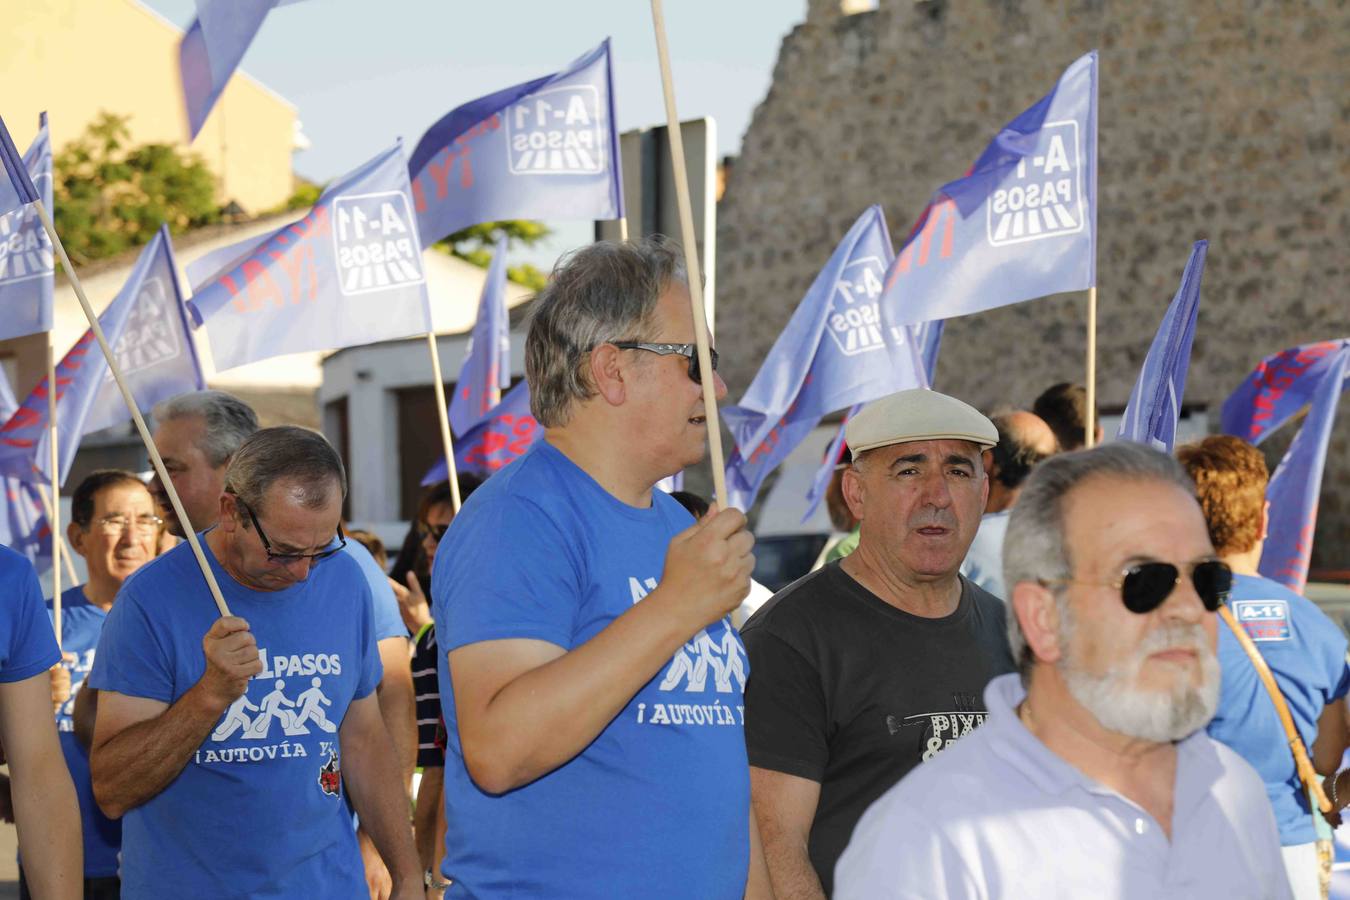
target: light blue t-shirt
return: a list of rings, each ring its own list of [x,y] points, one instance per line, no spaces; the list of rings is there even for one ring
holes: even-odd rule
[[[743,689],[750,670],[738,635],[725,618],[694,634],[579,756],[533,782],[502,795],[487,795],[472,782],[465,768],[445,654],[470,643],[511,638],[537,639],[571,650],[595,636],[659,584],[670,539],[693,524],[690,515],[666,494],[654,490],[650,509],[624,505],[545,440],[480,487],[457,516],[436,554],[431,587],[438,641],[441,702],[448,736],[445,770],[446,850],[442,873],[454,881],[446,897],[528,897],[741,898],[745,887],[748,861],[749,785],[743,730]]]
[[[409,638],[408,631],[400,612],[398,602],[387,576],[367,549],[358,541],[348,538],[343,551],[357,561],[370,589],[372,601],[374,635],[377,642],[394,637]]]
[[[224,572],[205,541],[201,543],[232,613],[248,621],[264,666],[167,788],[123,817],[122,898],[179,897],[355,898],[368,896],[352,821],[344,799],[338,731],[350,703],[371,693],[380,680],[381,668],[373,632],[370,591],[355,560],[343,553],[315,563],[305,581],[278,592],[258,592],[240,585]],[[145,565],[125,581],[106,622],[88,682],[92,688],[173,703],[198,682],[206,669],[201,640],[219,615],[188,544],[183,544]]]
[[[0,682],[9,683],[21,681],[47,670],[61,660],[54,632],[44,611],[42,592],[35,572],[28,559],[0,544]]]
[[[1007,530],[1011,509],[983,515],[976,534],[959,571],[969,580],[1001,600],[1008,601],[1003,572],[1003,543]]]
[[[92,666],[107,613],[87,600],[81,585],[62,592],[62,651],[76,657],[75,662],[63,662],[71,677],[71,697],[56,713],[56,725],[63,754],[74,784],[80,810],[84,851],[84,875],[91,878],[116,876],[118,870],[118,854],[121,842],[122,821],[110,819],[101,812],[93,796],[88,754],[74,735],[73,712],[76,698]]]
[[[1305,745],[1311,750],[1319,717],[1327,705],[1350,692],[1350,669],[1346,665],[1347,640],[1337,626],[1311,601],[1264,577],[1236,575],[1228,604],[1239,624],[1247,631],[1271,669]],[[1283,846],[1311,843],[1316,837],[1307,800],[1274,705],[1243,648],[1226,625],[1219,623],[1218,657],[1223,675],[1218,709],[1207,733],[1242,755],[1261,775],[1274,810]]]

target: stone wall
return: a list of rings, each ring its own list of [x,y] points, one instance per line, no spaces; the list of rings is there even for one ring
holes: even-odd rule
[[[1345,245],[1350,228],[1350,91],[1350,3],[1057,0],[882,0],[877,11],[843,16],[838,0],[809,0],[807,19],[784,39],[769,93],[754,115],[718,214],[718,337],[732,398],[739,396],[834,244],[868,203],[882,203],[895,237],[905,234],[935,187],[962,174],[1000,126],[1050,89],[1066,65],[1093,47],[1100,50],[1098,391],[1105,412],[1121,410],[1195,239],[1209,238],[1210,247],[1185,404],[1211,410],[1211,429],[1222,400],[1263,355],[1298,343],[1350,334],[1350,294]],[[936,386],[980,406],[1026,405],[1051,382],[1083,379],[1086,295],[1062,295],[948,322]],[[1315,565],[1350,567],[1350,402],[1345,400],[1328,462]]]

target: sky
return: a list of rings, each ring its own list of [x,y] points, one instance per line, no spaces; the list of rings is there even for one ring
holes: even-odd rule
[[[456,106],[487,93],[558,70],[609,36],[612,40],[617,115],[621,131],[666,122],[649,2],[642,0],[373,0],[308,0],[271,11],[240,67],[297,106],[310,149],[295,153],[296,172],[321,183],[355,168],[401,135],[409,152],[429,125]],[[680,118],[713,117],[718,130],[719,155],[736,154],[754,109],[767,93],[782,38],[805,17],[806,0],[666,0],[665,19]],[[547,269],[558,253],[591,239],[591,223],[557,223],[555,237],[534,251],[511,251],[511,262],[528,261]],[[141,0],[184,29],[195,15],[195,0]]]

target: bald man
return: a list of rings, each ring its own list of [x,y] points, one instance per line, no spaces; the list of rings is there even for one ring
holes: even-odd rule
[[[1047,423],[1032,412],[1014,411],[992,417],[999,439],[997,446],[984,451],[984,464],[989,477],[989,495],[978,531],[961,568],[961,574],[994,596],[1006,599],[1002,570],[1002,547],[1010,512],[1022,488],[1023,483],[1035,465],[1059,450],[1055,434]]]

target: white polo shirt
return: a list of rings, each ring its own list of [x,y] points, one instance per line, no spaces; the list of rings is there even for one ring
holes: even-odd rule
[[[921,898],[1076,898],[1149,900],[1211,898],[1265,900],[1291,898],[1272,811],[1260,778],[1236,753],[1199,732],[1179,742],[1171,841],[1150,814],[1127,798],[1093,780],[1053,753],[1023,726],[1015,710],[1026,694],[1017,674],[991,680],[984,694],[989,717],[983,726],[913,772],[874,803],[860,821],[836,869],[835,900],[917,900]]]

